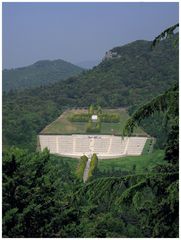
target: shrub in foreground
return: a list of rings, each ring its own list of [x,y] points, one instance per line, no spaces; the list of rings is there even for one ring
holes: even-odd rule
[[[76,176],[80,179],[81,179],[82,181],[84,172],[88,159],[88,157],[84,155],[80,158],[80,159],[76,172]]]
[[[92,156],[91,160],[90,165],[88,176],[89,177],[91,177],[96,169],[98,164],[98,158],[96,154],[94,153]]]

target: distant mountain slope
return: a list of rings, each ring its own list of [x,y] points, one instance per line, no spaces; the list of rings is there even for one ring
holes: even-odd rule
[[[35,63],[29,66],[13,69],[7,70],[3,70],[2,76],[3,90],[6,91],[13,90],[17,89],[18,90],[22,89],[48,85],[67,78],[73,76],[74,76],[82,72],[83,70],[82,68],[65,61],[61,60],[56,60],[52,61],[48,60],[43,60]]]
[[[176,82],[178,81],[178,48],[174,47],[174,39],[164,40],[152,50],[151,47],[151,42],[141,40],[119,47],[114,48],[110,51],[114,53],[112,57],[108,56],[97,66],[90,70],[85,72],[79,76],[71,78],[66,80],[66,85],[64,81],[59,83],[55,86],[50,87],[49,90],[54,96],[59,88],[59,99],[61,95],[65,101],[65,94],[66,96],[66,104],[73,104],[81,106],[87,106],[91,103],[95,103],[96,102],[102,106],[113,107],[120,107],[129,106],[142,103],[163,92]]]

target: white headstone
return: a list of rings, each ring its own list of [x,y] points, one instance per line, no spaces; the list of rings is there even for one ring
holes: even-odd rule
[[[92,115],[91,119],[94,121],[97,121],[98,117],[97,115]]]

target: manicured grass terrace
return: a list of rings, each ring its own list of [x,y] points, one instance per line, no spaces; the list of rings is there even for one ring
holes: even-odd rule
[[[58,118],[53,122],[47,126],[42,130],[41,134],[87,134],[86,131],[86,124],[88,123],[82,122],[70,122],[69,117],[73,114],[87,113],[88,111],[84,109],[72,109],[66,111]],[[125,124],[129,116],[126,110],[127,109],[105,109],[104,112],[114,113],[118,113],[120,116],[120,122],[118,123],[102,123],[101,126],[101,130],[100,134],[109,134],[122,135],[122,131]],[[133,134],[138,135],[146,136],[147,135],[140,127],[136,128]]]

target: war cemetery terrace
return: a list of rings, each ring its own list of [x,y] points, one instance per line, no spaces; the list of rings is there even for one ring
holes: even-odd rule
[[[43,129],[39,135],[39,147],[42,151],[45,147],[49,149],[50,153],[68,157],[79,158],[85,154],[89,159],[95,152],[99,159],[107,159],[128,156],[138,156],[142,154],[145,144],[150,138],[140,127],[136,128],[132,136],[128,137],[122,137],[122,130],[129,116],[126,109],[101,109],[100,107],[95,109],[91,105],[88,109],[70,109],[64,112],[59,118]]]

